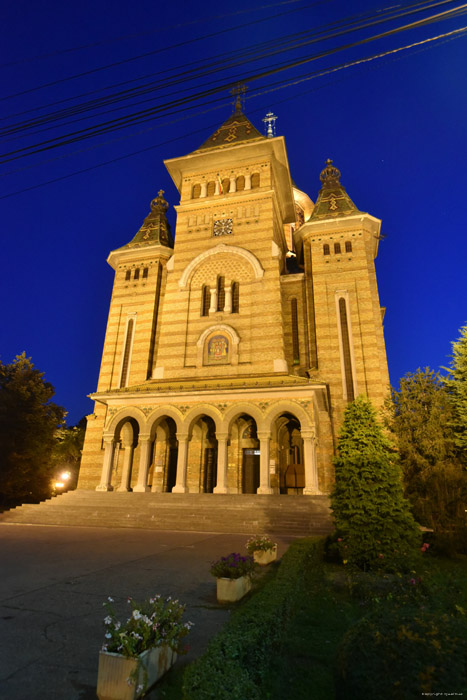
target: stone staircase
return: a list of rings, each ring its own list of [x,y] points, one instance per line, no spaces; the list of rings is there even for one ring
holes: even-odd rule
[[[273,533],[294,536],[321,535],[332,531],[329,498],[325,496],[271,495],[241,495],[103,492],[76,490],[37,504],[27,504],[0,514],[0,523],[16,523],[61,526],[76,526],[122,528],[252,534],[257,533]]]

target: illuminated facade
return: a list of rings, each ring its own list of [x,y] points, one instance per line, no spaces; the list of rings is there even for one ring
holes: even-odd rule
[[[381,221],[357,209],[340,183],[340,173],[329,160],[321,174],[322,186],[315,204],[291,180],[284,138],[260,134],[238,107],[235,112],[196,152],[164,162],[179,192],[175,245],[166,216],[168,205],[161,191],[151,204],[151,211],[133,240],[110,254],[108,261],[116,272],[93,415],[88,420],[79,484],[82,489],[195,493],[328,494],[333,480],[332,460],[336,437],[346,404],[362,392],[378,406],[383,402],[389,382],[374,262],[377,253]]]

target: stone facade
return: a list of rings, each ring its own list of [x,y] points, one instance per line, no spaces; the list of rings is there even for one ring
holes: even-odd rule
[[[263,137],[238,109],[196,152],[164,162],[180,193],[174,245],[166,215],[168,206],[161,191],[151,204],[151,211],[131,242],[110,254],[108,261],[116,273],[93,413],[88,419],[79,485],[80,489],[228,493],[297,493],[314,495],[331,491],[335,440],[346,404],[361,392],[381,406],[389,383],[374,263],[378,247],[380,220],[358,210],[341,185],[339,172],[329,160],[321,175],[322,186],[315,204],[292,184],[283,137]]]

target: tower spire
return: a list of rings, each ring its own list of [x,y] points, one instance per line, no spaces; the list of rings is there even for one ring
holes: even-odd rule
[[[245,93],[247,91],[247,87],[244,83],[239,83],[233,87],[230,92],[235,99],[234,104],[235,109],[235,113],[242,113],[244,105]]]
[[[276,130],[275,123],[277,119],[277,115],[276,117],[270,110],[262,120],[265,123],[266,135],[267,138],[272,138],[276,136]]]

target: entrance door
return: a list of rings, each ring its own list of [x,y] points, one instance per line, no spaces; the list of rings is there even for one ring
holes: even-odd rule
[[[206,448],[205,453],[204,476],[204,493],[213,493],[213,489],[217,482],[217,452],[216,448]]]
[[[260,484],[260,449],[243,449],[243,459],[242,482],[242,492],[248,494],[255,494]]]
[[[167,476],[166,491],[171,492],[176,483],[177,462],[178,458],[178,447],[170,447],[169,449],[167,469]]]

